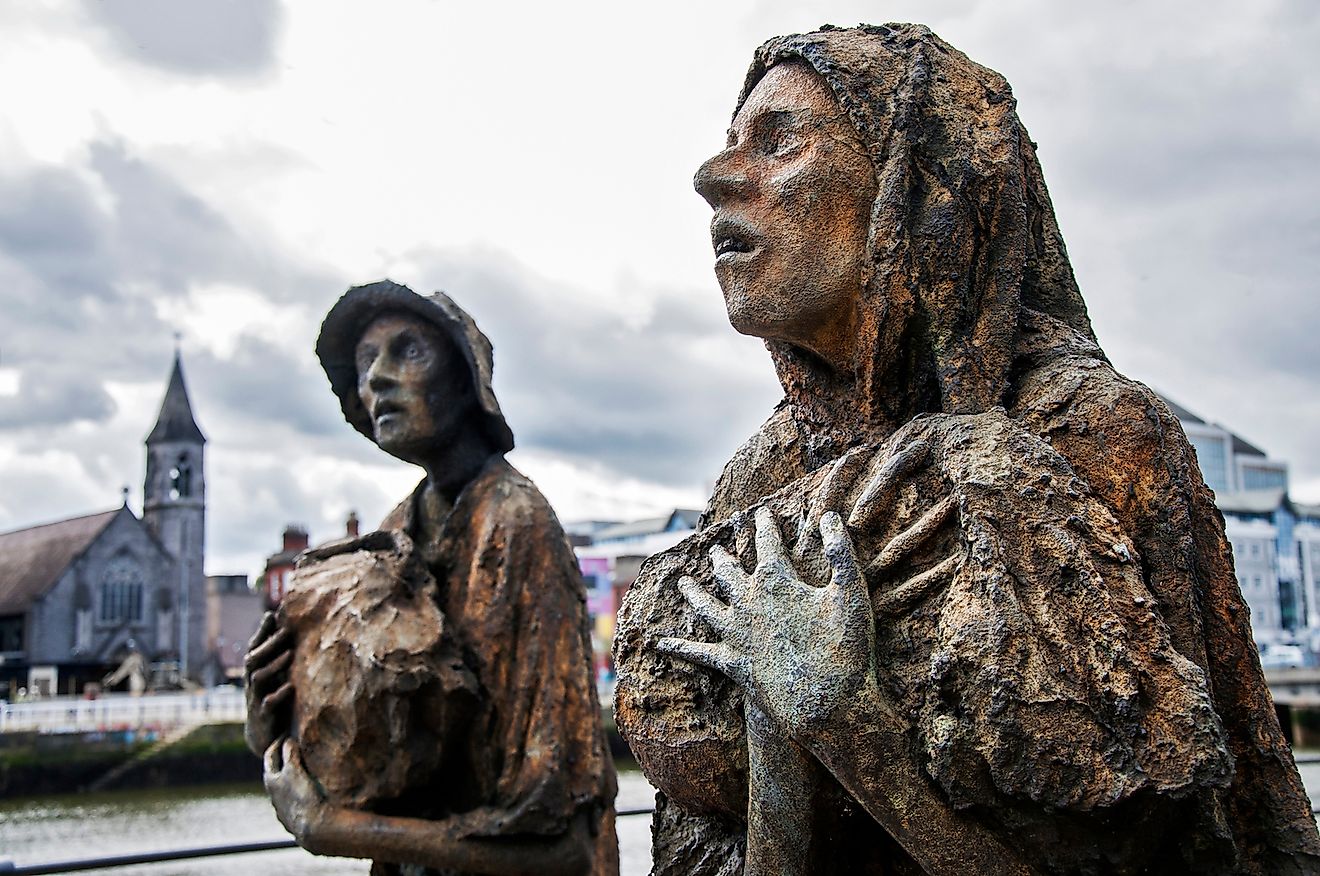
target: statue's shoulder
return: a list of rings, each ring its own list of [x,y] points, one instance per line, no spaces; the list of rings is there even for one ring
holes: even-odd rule
[[[412,532],[417,498],[426,485],[424,478],[404,499],[389,512],[381,522],[378,528],[384,531],[391,531]]]
[[[1146,458],[1152,455],[1180,458],[1188,454],[1188,445],[1179,421],[1165,400],[1147,386],[1120,373],[1104,358],[1066,355],[1027,372],[1019,382],[1016,403],[1010,413],[1027,427],[1056,445],[1097,444],[1097,452],[1111,454],[1116,450],[1125,450]]]
[[[565,540],[562,527],[549,502],[531,479],[501,457],[491,461],[482,472],[466,490],[459,502],[464,518],[480,524],[480,529],[489,533],[501,531],[507,534],[518,532],[522,538],[534,534],[553,536],[560,540]]]
[[[747,508],[808,472],[802,437],[787,400],[782,400],[766,421],[740,447],[725,466],[715,486],[709,503],[703,515],[703,524],[724,519],[736,512]]]

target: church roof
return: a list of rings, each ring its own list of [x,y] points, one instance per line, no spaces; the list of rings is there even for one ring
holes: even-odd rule
[[[24,613],[33,601],[45,594],[67,568],[101,533],[124,508],[69,519],[0,534],[0,615]]]
[[[151,444],[176,441],[198,443],[205,443],[205,438],[194,417],[184,381],[180,358],[176,353],[170,378],[157,421],[147,438],[146,443]]]

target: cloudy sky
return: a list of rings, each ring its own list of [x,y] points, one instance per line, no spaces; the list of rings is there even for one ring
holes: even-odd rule
[[[764,348],[728,328],[711,268],[706,209],[689,183],[696,165],[719,147],[750,53],[763,38],[822,24],[916,19],[1010,80],[1034,140],[1099,338],[1117,367],[1291,462],[1295,497],[1320,502],[1320,76],[1320,6],[1309,0],[1060,3],[1055,0],[924,0],[917,2],[528,3],[524,6],[409,0],[283,4],[273,0],[54,0],[0,8],[0,531],[117,505],[121,484],[140,508],[143,449],[169,370],[176,330],[198,419],[208,437],[210,572],[257,572],[287,521],[304,522],[318,539],[336,535],[350,507],[374,523],[419,475],[387,458],[344,424],[311,352],[320,317],[346,286],[387,276],[423,291],[443,287],[470,309],[496,346],[496,387],[520,445],[511,458],[538,482],[564,519],[639,516],[701,502],[722,463],[765,416],[779,395]]]

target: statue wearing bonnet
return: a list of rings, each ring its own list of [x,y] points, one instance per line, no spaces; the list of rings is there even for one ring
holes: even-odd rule
[[[618,874],[613,808],[615,779],[601,724],[581,577],[561,526],[537,488],[503,459],[514,440],[491,391],[492,347],[467,314],[442,292],[426,299],[388,280],[349,290],[326,316],[316,350],[348,422],[388,453],[424,468],[427,476],[374,532],[304,552],[278,613],[265,619],[249,653],[249,744],[265,757],[265,782],[281,821],[307,850],[322,854],[373,858],[376,874]]]

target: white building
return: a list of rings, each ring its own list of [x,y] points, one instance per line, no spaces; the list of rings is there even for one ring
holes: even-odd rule
[[[1293,502],[1288,496],[1288,466],[1222,426],[1207,421],[1166,399],[1171,410],[1179,419],[1196,452],[1204,479],[1215,494],[1215,501],[1224,518],[1239,586],[1251,611],[1253,633],[1268,662],[1272,652],[1295,642],[1320,655],[1320,588],[1316,585],[1320,569],[1320,507]]]

